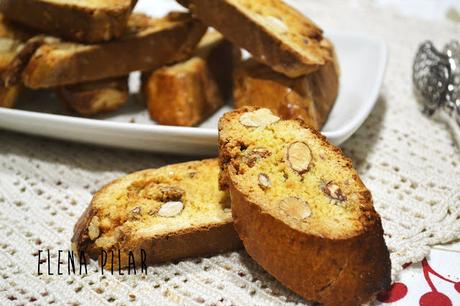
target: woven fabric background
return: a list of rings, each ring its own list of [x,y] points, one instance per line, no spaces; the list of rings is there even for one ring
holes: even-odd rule
[[[306,304],[266,273],[242,251],[205,258],[198,258],[151,267],[148,275],[140,276],[101,275],[93,262],[87,275],[37,276],[37,249],[51,249],[56,263],[57,249],[69,249],[73,226],[96,190],[111,180],[123,174],[168,163],[193,159],[193,157],[177,157],[125,151],[43,139],[0,130],[0,305],[39,304],[100,305],[112,303],[123,305],[130,303],[164,305],[176,304],[191,305],[249,305]],[[426,119],[417,109],[411,86],[411,65],[417,45],[425,39],[432,39],[439,45],[454,37],[460,37],[460,28],[452,24],[435,23],[400,17],[396,13],[375,8],[367,2],[355,1],[292,1],[290,3],[304,11],[324,28],[369,33],[384,37],[389,49],[389,60],[383,88],[375,108],[363,126],[342,146],[345,153],[350,156],[366,184],[373,193],[376,209],[381,214],[393,265],[393,276],[397,277],[403,263],[419,261],[428,254],[431,246],[460,238],[460,155],[445,124]]]

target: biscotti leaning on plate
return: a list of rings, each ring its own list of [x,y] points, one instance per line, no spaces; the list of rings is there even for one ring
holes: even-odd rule
[[[290,78],[271,69],[271,68],[252,59],[247,60],[237,67],[234,78],[234,91],[233,95],[235,108],[246,106],[252,106],[270,108],[275,114],[283,119],[302,119],[306,123],[312,127],[319,130],[326,121],[338,95],[339,83],[339,75],[338,60],[334,53],[334,49],[332,45],[328,40],[324,39],[322,43],[330,46],[327,48],[331,50],[331,60],[329,60],[315,71],[303,76],[296,78]]]
[[[184,61],[143,74],[143,80],[142,89],[151,118],[160,124],[168,125],[193,126],[201,122],[218,109],[231,97],[233,68],[240,58],[240,50],[234,46],[217,32],[208,32],[202,39],[192,57]]]
[[[10,19],[34,29],[71,40],[86,42],[96,42],[107,41],[122,36],[125,31],[128,18],[137,0],[105,0],[101,1],[87,0],[2,0],[0,3],[0,12],[6,15]]]
[[[371,195],[360,179],[351,162],[339,149],[331,144],[318,132],[299,120],[282,120],[267,109],[248,107],[224,114],[219,123],[219,148],[221,172],[220,182],[222,188],[229,190],[232,204],[232,213],[235,227],[249,255],[280,282],[307,300],[319,302],[326,306],[348,306],[365,304],[372,300],[377,293],[388,288],[390,284],[390,264],[389,253],[384,240],[380,217],[373,208]]]
[[[128,76],[120,77],[101,80],[58,87],[56,91],[59,98],[67,108],[83,116],[92,116],[111,112],[117,110],[127,102],[129,95]]]
[[[118,179],[107,185],[95,194],[92,201],[75,226],[71,247],[79,253],[83,252],[87,255],[100,258],[103,251],[110,255],[112,251],[116,254],[114,262],[106,261],[104,267],[124,267],[128,265],[129,250],[133,252],[136,263],[141,260],[142,250],[146,251],[145,263],[152,264],[194,256],[209,255],[241,248],[241,242],[233,227],[228,194],[219,190],[218,185],[219,166],[216,159],[189,162],[136,172]],[[118,261],[118,251],[120,251],[121,262]]]
[[[23,72],[22,77],[24,84],[31,88],[43,88],[73,84],[127,75],[133,71],[142,71],[154,69],[170,63],[182,60],[190,56],[206,30],[206,26],[187,13],[171,12],[167,16],[158,19],[135,13],[130,16],[127,30],[121,39],[102,44],[82,44],[67,42],[59,42],[44,45],[36,51]]]
[[[257,1],[247,0],[178,0],[178,2],[186,7],[206,24],[215,28],[234,44],[247,50],[256,60],[269,66],[274,70],[291,77],[299,77],[315,70],[326,63],[330,58],[330,52],[322,43],[322,30],[308,18],[282,1],[278,0]]]

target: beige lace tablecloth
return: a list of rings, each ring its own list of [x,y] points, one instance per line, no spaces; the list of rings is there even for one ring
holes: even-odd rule
[[[120,305],[131,303],[165,305],[173,304],[238,305],[301,304],[305,302],[283,287],[260,268],[242,251],[206,258],[198,258],[149,268],[149,275],[139,276],[101,275],[93,262],[87,275],[37,276],[37,249],[51,249],[55,258],[58,249],[68,249],[73,226],[97,189],[117,176],[133,171],[179,161],[168,156],[115,150],[37,138],[0,130],[0,304],[56,303],[78,305],[95,305],[113,303]],[[378,103],[368,119],[352,138],[343,145],[344,152],[350,156],[374,196],[376,209],[381,214],[393,265],[393,275],[397,276],[403,263],[418,261],[428,254],[431,245],[448,242],[460,238],[460,155],[443,123],[434,123],[420,114],[416,108],[411,85],[411,63],[418,44],[425,39],[432,39],[439,44],[460,36],[460,28],[452,24],[437,24],[402,18],[389,11],[377,10],[368,4],[357,1],[292,1],[294,5],[305,8],[313,19],[325,28],[370,33],[384,37],[389,47],[390,57],[384,85]]]

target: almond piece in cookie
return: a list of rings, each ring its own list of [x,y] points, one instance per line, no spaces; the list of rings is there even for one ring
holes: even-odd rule
[[[161,206],[158,212],[158,215],[162,217],[172,217],[176,216],[180,214],[184,207],[183,203],[179,201],[170,201],[161,205]]]
[[[298,142],[291,143],[288,147],[286,151],[286,159],[291,169],[301,174],[307,171],[312,160],[312,155],[309,147],[305,142],[296,141]]]
[[[240,117],[239,122],[243,125],[249,127],[263,127],[279,120],[280,118],[272,114],[272,112],[267,109],[263,108],[252,112],[248,112],[244,114]]]
[[[311,216],[311,210],[307,203],[299,198],[295,197],[289,197],[282,199],[279,203],[279,207],[280,209],[286,216],[290,218],[294,218],[298,220],[304,220]]]

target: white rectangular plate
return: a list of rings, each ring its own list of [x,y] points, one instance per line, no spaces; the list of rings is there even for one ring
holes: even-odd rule
[[[179,127],[158,125],[151,121],[139,95],[135,94],[139,86],[139,74],[132,74],[130,80],[130,88],[133,93],[128,104],[116,112],[92,119],[76,117],[66,111],[50,91],[28,92],[21,97],[16,109],[0,108],[0,128],[60,139],[107,146],[159,152],[166,152],[196,155],[206,155],[215,154],[217,147],[217,119],[225,112],[231,109],[231,106],[225,106],[198,127]],[[339,145],[354,133],[364,121],[374,106],[383,79],[387,56],[385,44],[382,39],[373,37],[349,33],[327,31],[325,35],[331,39],[335,45],[339,60],[341,70],[339,96],[329,117],[321,132],[332,142]],[[171,9],[167,5],[158,7],[157,2],[148,1],[155,10],[155,16],[161,15]],[[146,2],[141,1],[138,10],[150,10]]]

